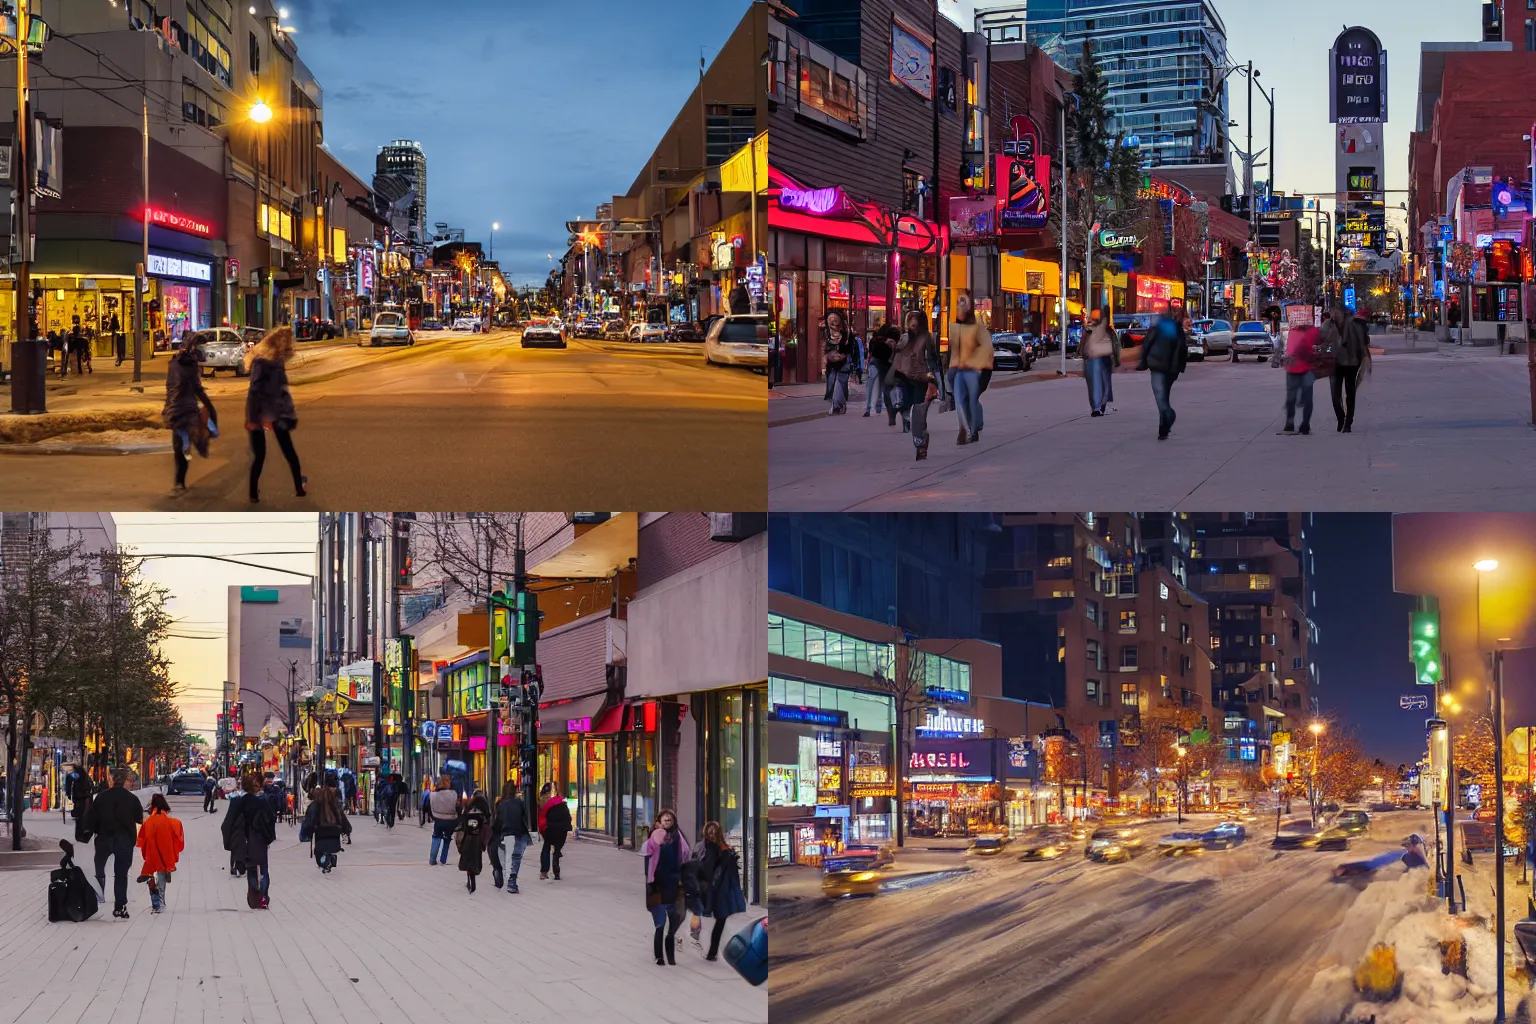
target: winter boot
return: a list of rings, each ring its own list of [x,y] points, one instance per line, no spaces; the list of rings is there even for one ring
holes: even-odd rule
[[[506,891],[512,894],[516,894],[520,893],[517,881],[517,876],[514,874],[507,880]]]
[[[964,445],[971,442],[971,438],[964,426],[960,426],[956,443],[958,445]]]
[[[125,903],[121,905],[115,905],[113,911],[113,916],[116,918],[120,918],[127,919],[129,916]],[[658,937],[660,933],[658,929]]]
[[[667,964],[675,966],[675,935],[670,933],[665,936],[664,945]]]
[[[664,930],[660,927],[656,927],[654,935],[654,947],[655,961],[658,966],[665,966],[665,961],[663,958],[663,940]]]
[[[493,871],[493,887],[498,888],[498,889],[503,887],[505,879],[502,871]]]
[[[549,874],[547,871],[541,870],[539,875],[540,879],[548,880]]]

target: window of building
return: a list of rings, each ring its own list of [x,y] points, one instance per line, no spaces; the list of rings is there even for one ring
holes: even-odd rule
[[[1100,680],[1091,678],[1086,680],[1086,697],[1089,704],[1097,706],[1102,706],[1103,698],[1103,692]]]
[[[1293,670],[1299,670],[1302,666],[1302,658],[1298,656],[1299,657],[1293,657],[1292,662],[1292,666]]]
[[[1135,610],[1122,610],[1119,614],[1119,631],[1122,633],[1135,633],[1137,628],[1137,614]]]
[[[1167,631],[1167,619],[1165,614],[1160,614],[1160,631],[1166,633]]]
[[[1123,671],[1130,670],[1134,670],[1138,668],[1138,649],[1134,646],[1122,647],[1120,653],[1120,669]]]
[[[184,79],[182,93],[184,119],[212,129],[226,122],[225,107],[206,92]]]
[[[1251,574],[1249,577],[1249,590],[1267,590],[1271,589],[1271,577],[1267,574]]]
[[[923,178],[918,171],[908,168],[903,168],[903,209],[909,212],[917,210],[920,200],[923,184]]]
[[[1525,43],[1527,52],[1536,52],[1536,22],[1531,19],[1526,19],[1524,23],[1525,33]],[[1528,0],[1528,5],[1536,2],[1536,0]]]
[[[706,107],[706,158],[709,166],[717,166],[750,143],[756,132],[756,112],[754,107],[738,107],[721,104],[711,104]]]
[[[1159,583],[1160,597],[1163,601],[1169,599],[1169,586],[1165,583]]]
[[[1284,679],[1283,684],[1285,686],[1291,686],[1295,685],[1295,679],[1289,677]]]
[[[895,661],[894,646],[851,636],[774,614],[769,614],[769,652],[797,660],[809,661],[871,677],[877,672],[889,674]],[[931,664],[937,660],[964,668],[964,690],[969,691],[969,665],[929,655],[926,659]]]
[[[1099,641],[1089,638],[1086,642],[1086,658],[1089,668],[1096,671],[1102,671],[1105,667],[1102,646]]]
[[[1188,643],[1190,640],[1190,628],[1188,623],[1180,623],[1180,643]]]
[[[1122,705],[1135,707],[1139,705],[1139,699],[1138,686],[1135,682],[1121,683],[1121,699]]]
[[[1171,693],[1169,678],[1166,674],[1160,674],[1159,679],[1161,694],[1166,699],[1170,697]]]
[[[1192,666],[1192,660],[1190,656],[1185,655],[1180,658],[1179,672],[1181,676],[1187,675]]]
[[[1058,589],[1051,592],[1051,598],[1056,599],[1070,599],[1075,598],[1075,590],[1071,589]]]
[[[1089,599],[1085,601],[1085,614],[1088,620],[1098,625],[1100,621],[1099,615],[1100,611],[1100,607],[1097,601]]]
[[[259,75],[261,70],[261,52],[260,43],[255,33],[249,33],[248,67],[252,75]]]
[[[1213,650],[1219,649],[1221,646],[1221,637],[1218,635],[1213,635],[1210,639],[1210,645]]]
[[[806,40],[804,49],[797,52],[798,60],[791,66],[798,66],[798,90],[799,112],[811,119],[862,138],[865,134],[865,72]],[[795,48],[791,46],[793,58]]]
[[[1070,568],[1072,565],[1072,557],[1068,554],[1051,558],[1046,565],[1052,568]]]
[[[218,20],[205,9],[193,4],[187,14],[189,26],[181,32],[179,41],[181,48],[212,76],[228,88],[233,84],[230,53],[222,37],[223,28],[218,25]]]

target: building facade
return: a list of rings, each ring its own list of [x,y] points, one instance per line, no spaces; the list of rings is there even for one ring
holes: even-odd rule
[[[266,731],[270,739],[281,725],[283,732],[296,732],[298,723],[294,710],[298,694],[313,689],[314,594],[311,586],[297,585],[289,586],[229,586],[228,591],[228,660],[225,701],[240,701],[256,728],[251,730],[254,735]]]
[[[427,229],[427,157],[419,141],[399,139],[380,147],[377,154],[374,183],[377,191],[380,178],[393,178],[402,181],[411,192],[410,200],[406,207],[408,241],[413,246],[423,246],[433,238]]]

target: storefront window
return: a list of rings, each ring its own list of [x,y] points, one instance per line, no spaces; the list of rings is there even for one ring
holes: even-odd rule
[[[586,740],[583,745],[585,754],[583,783],[584,799],[580,808],[579,828],[606,833],[608,829],[608,762],[609,740]]]
[[[648,829],[655,821],[655,795],[656,773],[654,736],[633,734],[629,744],[629,757],[625,781],[625,791],[621,796],[621,823],[622,837],[628,845],[637,847],[643,842]]]
[[[739,849],[743,844],[743,697],[740,692],[720,693],[716,701],[717,713],[711,725],[715,774],[715,791],[712,795],[713,810],[730,845]]]
[[[580,791],[582,775],[581,766],[581,746],[578,740],[573,739],[564,743],[565,767],[562,780],[565,795],[575,822],[580,820],[579,811],[582,799]]]

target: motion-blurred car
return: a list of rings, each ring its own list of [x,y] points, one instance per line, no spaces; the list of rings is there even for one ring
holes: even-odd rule
[[[1232,335],[1233,361],[1238,361],[1243,355],[1254,355],[1260,357],[1268,357],[1274,354],[1276,341],[1265,323],[1260,321],[1246,321],[1241,323]]]
[[[478,331],[481,326],[481,321],[479,317],[473,316],[462,316],[455,319],[452,326],[452,330],[457,331]]]
[[[627,337],[628,341],[641,343],[652,342],[664,342],[666,338],[666,329],[664,325],[657,323],[635,323],[630,325]]]
[[[537,318],[524,326],[521,337],[521,347],[549,347],[566,348],[567,344],[564,333],[557,320]]]
[[[1155,314],[1149,313],[1120,314],[1113,318],[1112,325],[1120,337],[1122,347],[1133,347],[1141,345],[1157,318]]]
[[[1002,853],[1008,844],[1008,838],[1000,836],[982,836],[973,840],[966,853],[973,855],[986,856],[995,856]]]
[[[220,327],[207,329],[197,332],[194,337],[197,345],[197,353],[204,375],[213,376],[220,370],[230,370],[237,376],[245,376],[247,372],[244,361],[251,344],[236,329]]]
[[[1206,849],[1202,833],[1186,831],[1178,831],[1163,837],[1158,841],[1158,852],[1164,856],[1177,856],[1202,853]]]
[[[174,773],[170,778],[166,786],[166,794],[171,795],[180,795],[186,793],[202,794],[206,775],[200,770],[185,770]]]
[[[1294,819],[1281,824],[1271,844],[1274,849],[1314,849],[1318,847],[1323,830],[1313,825],[1310,819]]]
[[[706,363],[766,370],[772,325],[768,314],[732,314],[720,318],[710,325],[705,341],[705,355]]]
[[[601,337],[606,340],[627,340],[627,330],[622,320],[618,319],[609,319],[604,322]]]
[[[1033,353],[1026,350],[1022,335],[1011,332],[992,334],[994,369],[1001,370],[1030,370],[1033,360]]]
[[[443,329],[442,321],[435,318],[428,318],[423,320],[422,325],[423,330],[437,331]]]
[[[1095,829],[1089,839],[1085,852],[1085,857],[1090,860],[1107,863],[1128,860],[1142,852],[1145,846],[1145,839],[1137,829],[1127,826],[1108,826]]]
[[[1051,827],[1031,830],[1023,836],[1016,840],[1014,845],[1021,861],[1056,859],[1068,852],[1075,843],[1068,830]]]
[[[1318,841],[1318,850],[1347,850],[1356,834],[1336,826],[1331,826],[1319,832]]]
[[[1226,821],[1201,834],[1201,840],[1206,849],[1228,849],[1244,842],[1247,838],[1245,826],[1235,821]]]
[[[1368,834],[1371,816],[1363,810],[1346,810],[1340,812],[1332,823],[1332,828],[1351,836]]]
[[[580,338],[601,338],[603,330],[603,322],[595,316],[587,316],[578,321],[575,328],[575,335]]]
[[[855,896],[873,896],[879,893],[882,875],[876,867],[874,858],[866,856],[839,856],[824,858],[823,865],[822,892],[824,896],[831,898]]]
[[[296,341],[301,341],[329,339],[333,339],[340,336],[341,332],[333,321],[316,316],[296,319],[292,325]]]
[[[701,344],[705,341],[705,334],[696,323],[690,322],[672,324],[666,329],[665,340],[670,343],[678,343]]]
[[[877,868],[888,866],[894,863],[894,848],[888,844],[864,843],[854,843],[844,846],[844,856],[858,856],[869,857],[873,859],[873,866]]]
[[[388,344],[414,345],[414,335],[404,314],[386,311],[376,314],[368,338],[369,345],[373,347]]]

